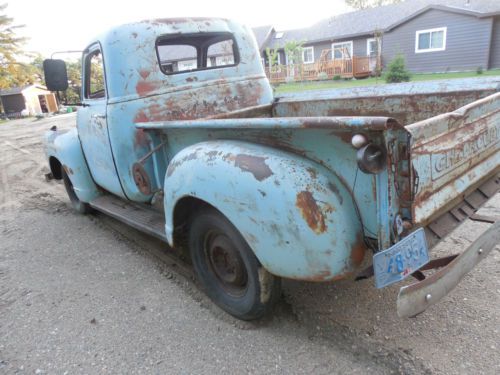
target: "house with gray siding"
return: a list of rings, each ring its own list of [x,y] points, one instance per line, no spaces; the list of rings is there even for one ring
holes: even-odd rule
[[[499,24],[500,12],[491,14],[479,12],[468,9],[437,5],[430,5],[408,18],[388,27],[383,34],[382,43],[382,58],[384,63],[388,62],[399,53],[405,56],[407,67],[412,72],[434,72],[463,71],[480,69],[490,69],[500,66],[498,46],[500,42],[500,35],[494,35],[494,26]],[[500,10],[500,0],[497,5]]]
[[[310,27],[283,31],[271,29],[262,43],[261,50],[265,64],[269,64],[265,52],[266,48],[279,50],[279,64],[286,65],[288,60],[284,52],[284,47],[288,41],[303,41],[303,50],[302,59],[305,64],[311,64],[323,59],[330,60],[360,56],[370,56],[370,67],[373,71],[377,62],[384,68],[398,53],[404,55],[409,70],[415,72],[441,72],[499,68],[500,64],[500,0],[407,0],[401,3],[362,10],[343,14],[322,20]]]

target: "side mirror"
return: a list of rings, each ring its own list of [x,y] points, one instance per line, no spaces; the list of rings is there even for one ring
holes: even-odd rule
[[[46,85],[48,90],[53,91],[65,91],[68,87],[68,81],[66,65],[64,61],[59,59],[47,59],[43,61],[43,67]]]

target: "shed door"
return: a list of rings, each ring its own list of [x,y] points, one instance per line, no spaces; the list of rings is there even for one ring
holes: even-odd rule
[[[120,196],[124,196],[122,188],[117,174],[109,139],[107,119],[107,99],[104,64],[99,44],[94,44],[88,49],[84,55],[83,76],[83,102],[84,106],[78,111],[78,119],[77,126],[84,154],[95,182],[104,189]]]

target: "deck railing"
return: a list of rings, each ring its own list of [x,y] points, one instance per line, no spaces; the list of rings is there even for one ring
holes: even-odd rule
[[[354,57],[347,59],[338,59],[305,64],[281,65],[276,65],[272,67],[265,67],[265,72],[271,83],[281,83],[291,81],[299,81],[318,80],[327,78],[331,79],[338,75],[341,78],[357,78],[366,77],[370,75],[374,66],[374,58],[364,57]]]

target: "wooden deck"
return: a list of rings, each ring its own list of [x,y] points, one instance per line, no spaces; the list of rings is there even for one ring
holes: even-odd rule
[[[370,67],[374,65],[371,57],[353,57],[346,59],[338,59],[326,61],[318,61],[314,63],[306,64],[282,65],[277,65],[270,68],[265,66],[265,72],[271,83],[283,83],[291,80],[296,81],[301,81],[320,80],[325,78],[325,74],[328,79],[332,79],[336,76],[343,78],[361,78],[368,77],[371,73]]]

